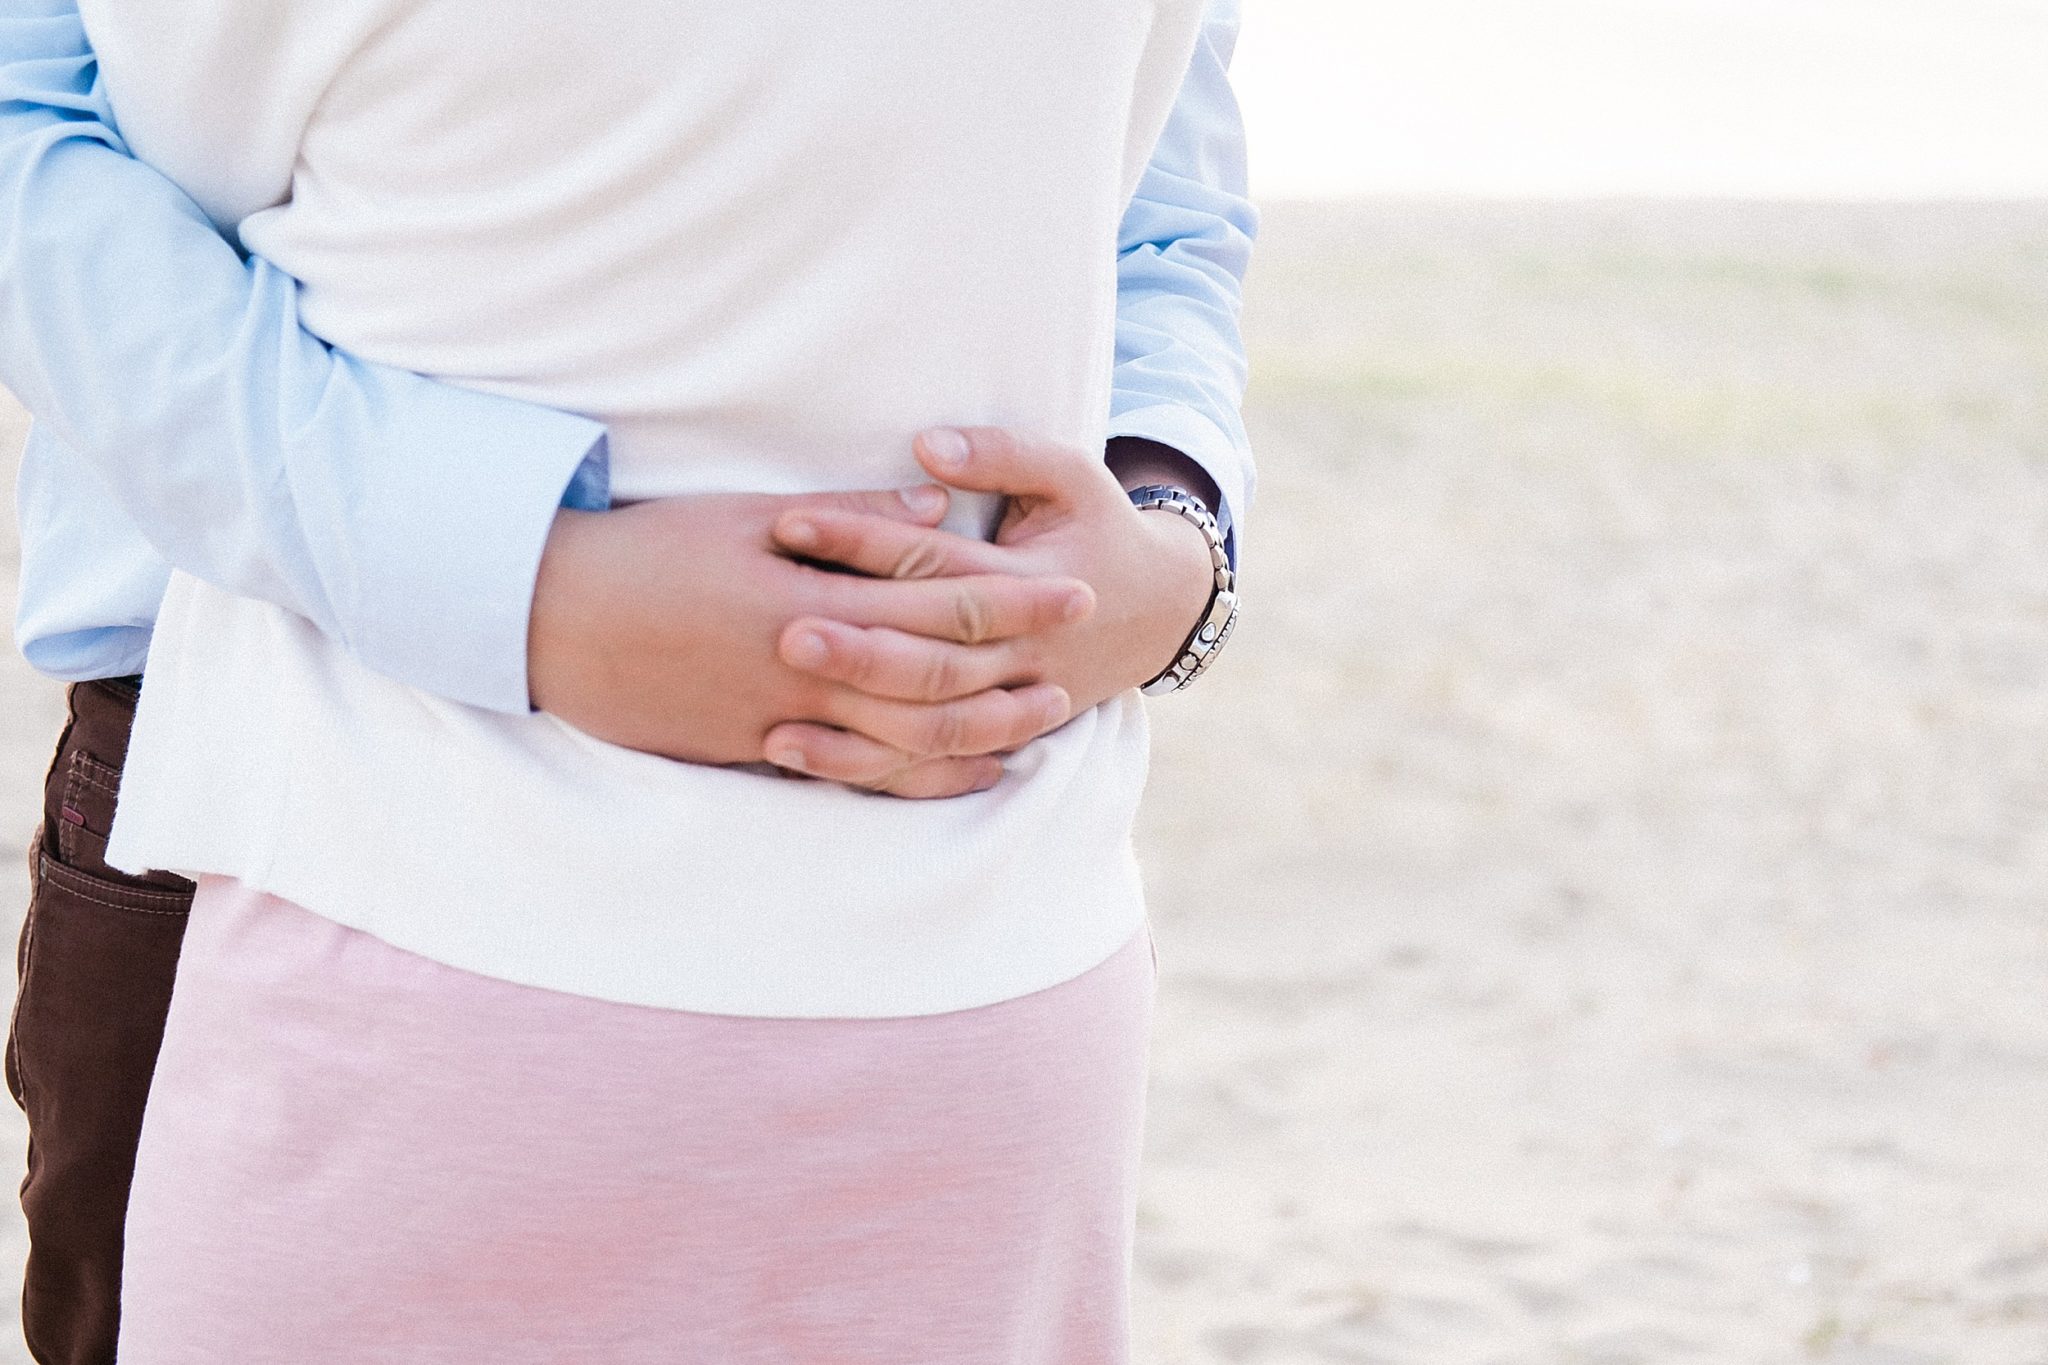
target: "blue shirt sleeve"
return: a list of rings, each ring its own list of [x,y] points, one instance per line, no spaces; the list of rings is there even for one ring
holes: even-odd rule
[[[258,258],[245,259],[177,185],[130,155],[117,130],[75,0],[11,0],[0,17],[0,377],[49,435],[71,450],[169,563],[221,587],[302,613],[375,671],[455,700],[506,711],[527,710],[526,631],[540,554],[558,507],[606,505],[604,427],[591,420],[366,363],[328,346],[300,326],[296,282]]]
[[[1259,222],[1248,196],[1244,128],[1227,73],[1239,27],[1238,0],[1212,0],[1178,101],[1122,224],[1119,243],[1116,354],[1110,435],[1146,438],[1176,449],[1195,461],[1215,480],[1224,502],[1218,513],[1234,568],[1238,560],[1239,527],[1250,510],[1256,474],[1241,416],[1247,368],[1239,322],[1244,278]]]

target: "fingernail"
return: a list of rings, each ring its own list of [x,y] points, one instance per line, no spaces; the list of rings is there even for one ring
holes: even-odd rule
[[[781,528],[781,538],[787,544],[799,547],[807,547],[817,544],[818,534],[815,523],[802,519],[791,519],[784,522]]]
[[[1092,602],[1090,594],[1084,590],[1076,589],[1068,594],[1061,604],[1061,616],[1064,621],[1071,622],[1079,620],[1089,612]]]
[[[964,433],[952,428],[938,428],[924,432],[924,442],[927,452],[936,463],[948,468],[957,468],[965,463],[970,453],[969,443]]]
[[[907,508],[920,517],[927,516],[943,511],[948,501],[946,493],[941,489],[931,485],[922,485],[901,491],[900,496]]]
[[[798,771],[807,771],[803,753],[798,747],[778,745],[769,748],[766,752],[766,757],[769,762],[777,766]]]
[[[829,645],[820,633],[810,630],[803,630],[795,633],[788,644],[788,658],[794,666],[802,668],[816,668],[822,666],[829,658]]]

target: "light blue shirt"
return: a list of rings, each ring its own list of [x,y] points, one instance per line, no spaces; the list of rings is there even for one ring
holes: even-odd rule
[[[607,507],[605,428],[580,416],[481,393],[355,358],[300,326],[296,282],[259,258],[244,257],[177,185],[127,153],[74,0],[11,0],[0,20],[0,379],[33,415],[17,496],[23,554],[16,642],[33,667],[71,681],[140,672],[170,568],[302,614],[376,672],[458,701],[510,712],[528,709],[527,627],[537,564],[556,509]],[[1186,453],[1217,481],[1232,560],[1255,478],[1239,410],[1246,373],[1237,316],[1257,218],[1246,197],[1242,124],[1225,74],[1237,31],[1237,0],[1215,0],[1173,116],[1121,228],[1112,436],[1144,436]]]

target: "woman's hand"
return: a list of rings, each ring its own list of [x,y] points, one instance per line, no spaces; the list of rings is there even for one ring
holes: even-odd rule
[[[947,796],[991,786],[1002,774],[999,757],[1069,718],[1071,701],[1059,686],[978,664],[1015,641],[1040,638],[1086,616],[1094,601],[1086,585],[1069,576],[978,571],[911,582],[882,581],[803,564],[780,551],[769,533],[778,516],[845,514],[909,529],[927,528],[945,512],[944,489],[805,495],[723,494],[660,499],[604,513],[561,512],[551,532],[536,583],[529,637],[529,676],[534,704],[608,742],[694,762],[728,764],[763,760],[903,796]],[[971,671],[925,697],[860,686],[799,665],[806,656],[790,625],[800,619],[943,648],[942,659],[975,658]],[[793,721],[802,727],[803,742],[785,748],[772,740]]]
[[[825,681],[908,700],[932,700],[972,688],[1056,684],[1077,712],[1146,682],[1169,665],[1208,605],[1213,573],[1206,542],[1198,528],[1176,513],[1139,511],[1100,457],[991,428],[925,433],[916,443],[918,458],[935,479],[958,488],[1005,493],[1010,498],[994,544],[938,530],[929,524],[847,506],[790,508],[774,520],[775,541],[789,551],[882,579],[947,581],[957,576],[1022,575],[1082,581],[1094,590],[1095,610],[1083,619],[1017,633],[977,647],[950,646],[939,665],[887,626],[860,626],[819,616],[797,619],[783,632],[781,656],[790,666]],[[777,726],[767,737],[771,752],[792,743],[806,753],[861,754],[880,764],[887,756],[870,750],[873,741],[800,722]]]

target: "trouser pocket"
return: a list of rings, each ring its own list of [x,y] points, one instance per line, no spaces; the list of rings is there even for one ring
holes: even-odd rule
[[[117,695],[102,690],[82,698],[83,685],[73,691],[73,715],[50,775],[46,820],[32,852],[31,894],[18,947],[19,986],[6,1049],[7,1084],[29,1121],[28,1170],[20,1192],[30,1242],[22,1304],[23,1330],[32,1354],[43,1365],[103,1365],[114,1360],[124,1221],[142,1115],[159,1047],[191,901],[190,883],[160,874],[141,880],[108,870],[101,857],[125,749],[127,717]]]

